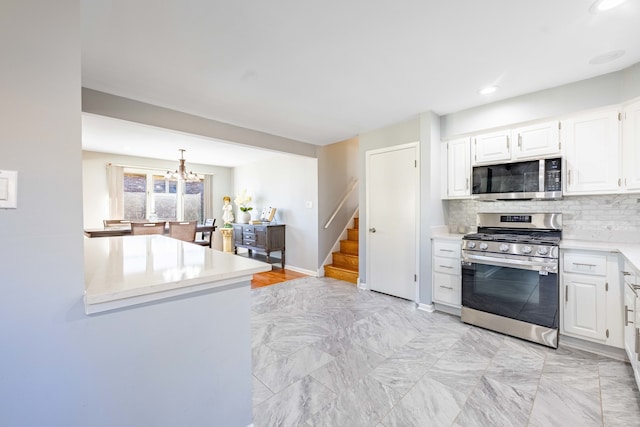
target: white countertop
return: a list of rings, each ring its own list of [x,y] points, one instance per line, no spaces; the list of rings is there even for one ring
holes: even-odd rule
[[[562,239],[560,243],[560,249],[566,249],[583,250],[604,251],[617,252],[622,254],[635,268],[640,269],[640,244],[616,242],[605,242],[581,240]]]
[[[271,270],[271,265],[198,245],[185,242],[160,235],[89,238],[85,237],[84,251],[85,261],[85,311],[89,314],[153,301],[227,285],[244,280],[250,280],[253,274]]]

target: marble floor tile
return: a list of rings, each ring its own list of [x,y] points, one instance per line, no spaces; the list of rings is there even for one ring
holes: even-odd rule
[[[259,380],[254,376],[252,376],[253,381],[252,388],[252,401],[254,407],[263,402],[275,394],[268,388]]]
[[[294,426],[303,425],[304,422],[331,402],[336,399],[337,395],[312,378],[308,376],[300,380],[263,402],[255,406],[253,412],[253,427]]]
[[[553,375],[542,374],[530,418],[530,426],[543,427],[548,426],[552,427],[581,426],[599,426],[603,425],[601,406],[597,394],[589,393],[566,386],[564,383],[556,381]]]
[[[562,345],[557,350],[462,323],[458,317],[438,312],[430,313],[417,309],[414,303],[374,292],[360,290],[350,284],[335,279],[304,278],[252,291],[252,333],[254,426],[374,426],[378,427],[447,426],[599,426],[640,425],[640,396],[630,366],[626,363]]]
[[[310,347],[307,347],[287,357],[278,360],[274,363],[254,371],[254,376],[258,379],[272,391],[276,393],[304,377],[315,370],[331,362],[335,358],[328,354]]]
[[[333,391],[338,393],[350,387],[364,377],[383,361],[384,357],[368,349],[356,346],[350,349],[343,355],[334,359],[320,368],[313,371],[310,375]]]
[[[387,416],[381,421],[383,425],[391,427],[424,426],[451,426],[463,405],[466,399],[466,394],[449,387],[439,382],[425,377],[418,382],[391,410]]]
[[[454,425],[462,427],[467,426],[473,426],[482,427],[486,426],[499,427],[510,427],[527,426],[530,413],[534,398],[533,394],[521,392],[516,388],[505,383],[496,381],[486,377],[482,377],[481,381],[471,394],[462,408],[460,413],[456,419]]]
[[[364,377],[347,389],[342,391],[335,400],[307,420],[307,424],[314,426],[323,426],[332,427],[336,426],[365,427],[375,425],[387,414],[392,407],[401,397],[370,377]]]

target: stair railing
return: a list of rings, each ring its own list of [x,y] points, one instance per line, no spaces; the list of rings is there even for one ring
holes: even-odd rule
[[[324,227],[324,229],[327,229],[330,225],[342,207],[358,184],[358,180],[354,179],[351,184],[350,188],[349,188],[339,204],[327,222]]]

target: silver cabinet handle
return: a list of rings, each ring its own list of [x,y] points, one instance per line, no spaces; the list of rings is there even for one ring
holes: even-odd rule
[[[440,252],[455,252],[452,250],[444,249],[440,249]]]
[[[627,305],[625,305],[624,322],[625,326],[627,326],[631,323],[635,323],[631,321],[629,321],[629,317],[628,313],[631,312],[633,312],[633,310],[629,310]]]
[[[439,265],[439,267],[451,269],[454,267],[451,266],[443,265]]]
[[[568,302],[568,286],[565,286],[565,302]]]
[[[448,289],[450,290],[453,290],[453,288],[451,287],[441,285],[438,287]]]
[[[468,191],[469,187],[469,178],[466,178],[466,185],[465,189],[467,189]]]
[[[595,264],[581,263],[575,263],[574,261],[573,265],[577,266],[581,266],[596,267],[596,265]]]
[[[371,227],[370,229],[369,227],[369,231],[372,233],[375,233],[376,232],[376,228],[375,227]]]

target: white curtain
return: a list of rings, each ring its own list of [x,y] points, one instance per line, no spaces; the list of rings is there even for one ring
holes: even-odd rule
[[[124,215],[124,167],[110,164],[107,164],[107,179],[109,194],[109,219],[123,219]]]

